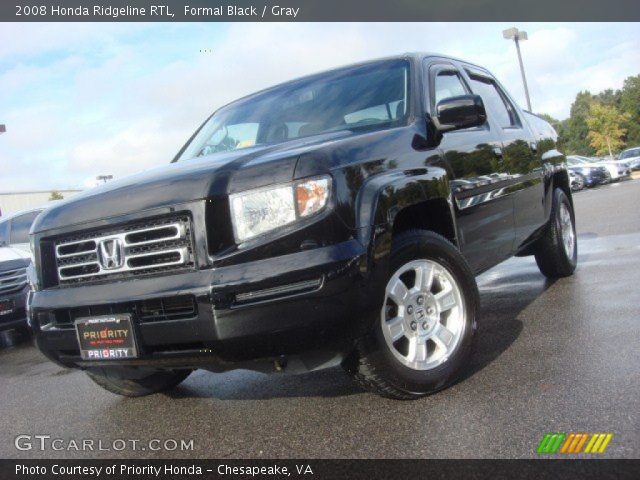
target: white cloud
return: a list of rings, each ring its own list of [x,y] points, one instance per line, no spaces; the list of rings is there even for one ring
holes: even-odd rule
[[[0,137],[1,189],[23,185],[23,189],[79,186],[99,174],[109,173],[120,176],[169,161],[199,124],[217,107],[243,95],[292,78],[347,63],[408,51],[434,51],[467,59],[491,69],[522,105],[524,97],[514,46],[501,38],[501,30],[511,25],[483,24],[312,24],[238,23],[222,26],[210,24],[40,24],[8,25],[0,31],[0,43],[10,46],[0,53],[0,122],[7,124],[9,132]],[[619,88],[626,76],[639,73],[638,29],[627,25],[525,25],[530,37],[522,46],[534,110],[565,118],[576,92],[583,89]]]

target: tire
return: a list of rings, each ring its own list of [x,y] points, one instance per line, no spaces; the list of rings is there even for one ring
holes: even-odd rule
[[[474,276],[464,258],[452,243],[436,233],[422,230],[411,230],[397,235],[393,240],[383,306],[369,334],[357,341],[355,350],[347,359],[344,366],[358,384],[364,389],[392,399],[415,399],[439,391],[452,383],[459,375],[471,350],[476,335],[479,304],[479,295]],[[399,278],[408,290],[402,313],[402,325],[405,337],[400,337],[394,344],[393,326],[397,326],[400,315],[400,300],[395,306],[390,294],[391,285],[396,285]],[[455,333],[446,347],[435,332],[445,324]],[[435,299],[438,295],[447,293],[452,294],[457,287],[458,295],[454,295],[455,305],[446,310],[447,302],[436,303]],[[419,288],[416,277],[428,279],[419,272],[427,272],[430,267],[441,273],[431,275],[432,280],[423,280],[421,284],[429,287]],[[414,277],[411,289],[411,270]],[[418,307],[419,296],[424,298]],[[415,322],[416,318],[428,320]]]
[[[163,370],[155,371],[146,375],[133,377],[132,375],[127,375],[128,370],[100,369],[93,369],[86,371],[89,378],[101,387],[115,394],[130,397],[140,397],[172,389],[188,377],[192,370],[163,371]]]
[[[536,262],[541,272],[548,278],[559,278],[572,275],[577,265],[577,238],[575,230],[575,216],[571,203],[563,190],[556,188],[553,193],[553,200],[550,219],[542,238],[538,240],[534,251]],[[568,235],[572,236],[572,248],[565,244]],[[567,222],[567,213],[570,220],[570,231]]]
[[[579,191],[585,188],[585,181],[583,176],[579,174],[576,174],[576,178],[575,187],[571,187],[573,191]]]

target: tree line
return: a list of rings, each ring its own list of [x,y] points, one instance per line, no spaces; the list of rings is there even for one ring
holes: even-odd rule
[[[626,77],[621,90],[608,89],[596,94],[586,91],[582,91],[578,93],[571,107],[569,118],[561,121],[546,114],[539,114],[552,124],[558,133],[558,146],[562,153],[589,156],[615,156],[625,148],[640,146],[640,75]]]

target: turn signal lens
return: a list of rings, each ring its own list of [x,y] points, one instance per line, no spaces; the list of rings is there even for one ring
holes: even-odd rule
[[[330,190],[330,183],[329,178],[320,178],[303,182],[296,185],[296,198],[299,216],[304,217],[315,214],[324,208],[328,201]]]

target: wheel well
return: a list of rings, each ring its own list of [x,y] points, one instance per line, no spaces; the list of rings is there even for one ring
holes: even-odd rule
[[[457,245],[455,229],[450,207],[449,203],[443,198],[437,198],[418,203],[404,208],[397,213],[393,221],[393,235],[412,229],[421,229],[433,231],[445,237],[455,245]]]
[[[562,170],[554,173],[553,178],[552,185],[554,189],[558,188],[562,189],[567,196],[573,207],[572,193],[570,186],[569,176],[566,170]]]

